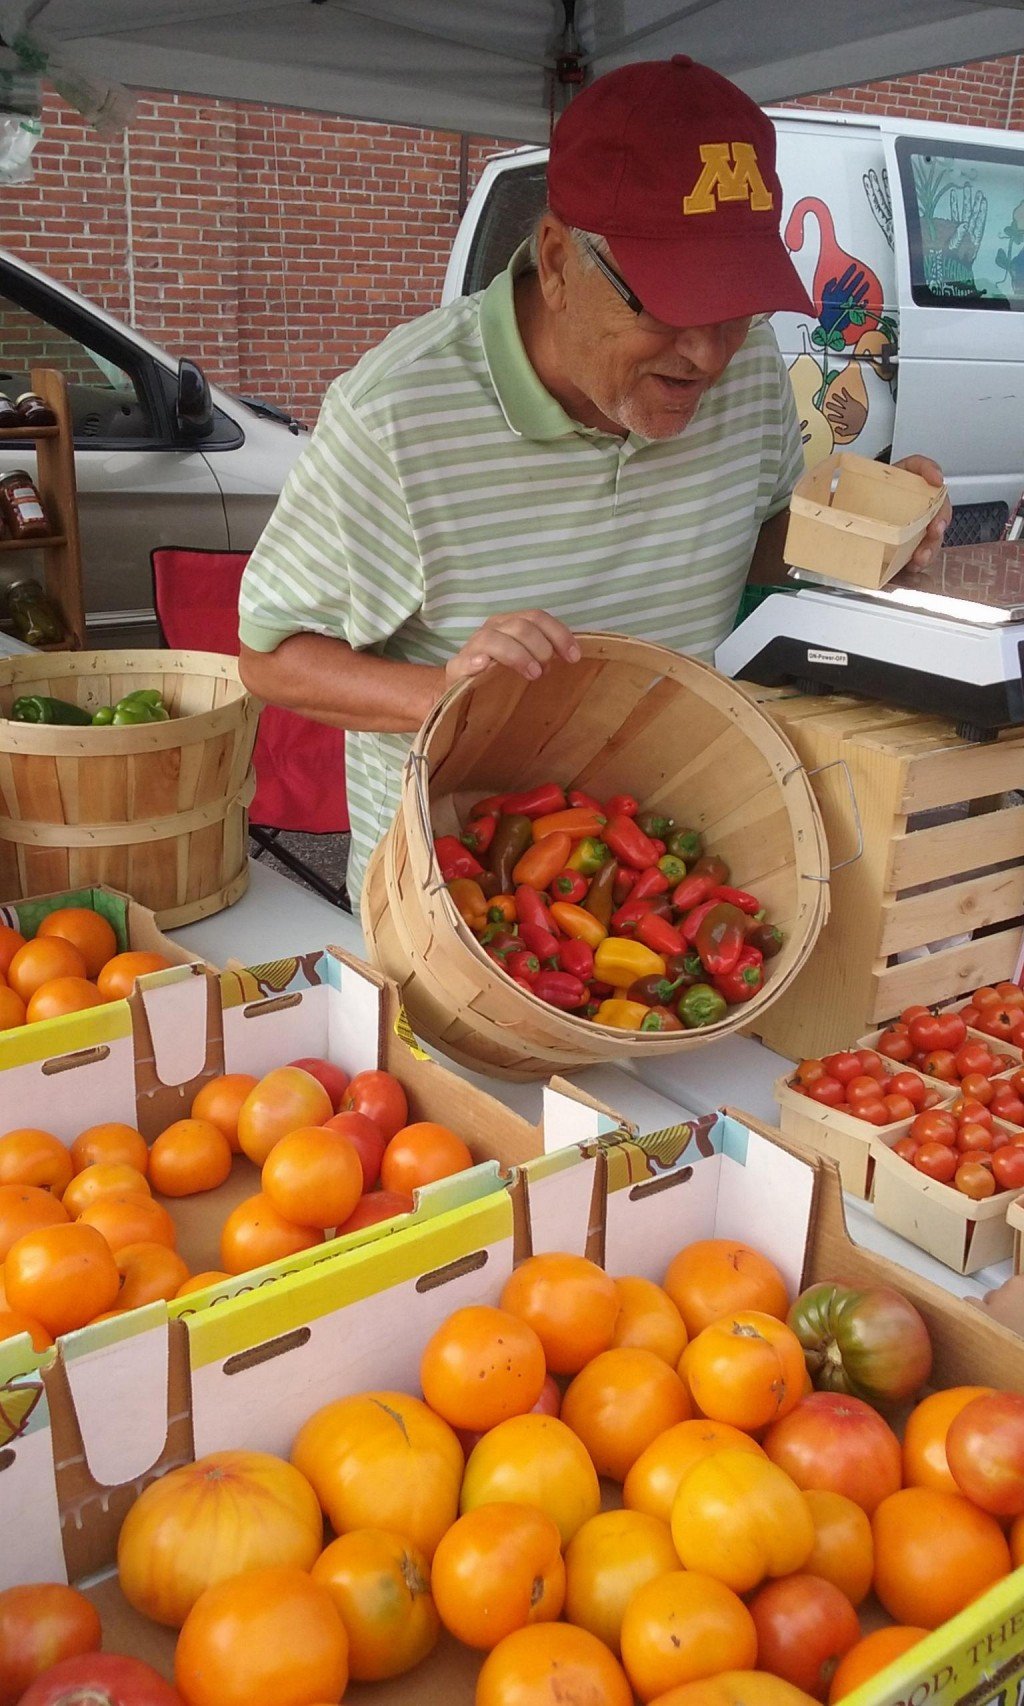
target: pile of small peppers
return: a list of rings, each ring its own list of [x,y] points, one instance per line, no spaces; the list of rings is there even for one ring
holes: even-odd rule
[[[125,696],[115,705],[104,706],[92,711],[75,704],[44,695],[24,695],[15,700],[11,712],[11,720],[22,723],[68,726],[126,726],[168,720],[169,714],[158,689],[139,689]]]
[[[763,986],[765,961],[777,955],[784,940],[755,895],[730,886],[727,862],[705,850],[701,834],[621,793],[601,802],[588,793],[549,782],[522,791],[491,796],[474,804],[462,833],[435,838],[434,849],[441,874],[460,916],[481,942],[488,957],[524,989],[550,1005],[607,1026],[650,1033],[707,1027],[721,1022],[730,1007],[750,1000]]]

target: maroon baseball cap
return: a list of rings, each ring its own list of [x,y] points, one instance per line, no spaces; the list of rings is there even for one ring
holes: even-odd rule
[[[555,126],[547,168],[550,209],[565,223],[605,237],[621,274],[651,314],[672,326],[707,324],[752,314],[787,309],[815,313],[780,235],[781,187],[775,168],[775,129],[760,108],[735,85],[711,69],[681,55],[668,60],[629,64],[600,78],[575,97]]]

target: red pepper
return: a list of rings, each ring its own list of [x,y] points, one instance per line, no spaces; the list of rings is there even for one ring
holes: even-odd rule
[[[500,816],[505,810],[505,800],[509,797],[503,794],[488,797],[475,803],[471,810],[470,817],[472,821],[483,816]]]
[[[667,893],[670,886],[669,880],[655,864],[640,872],[632,889],[630,898],[636,900],[652,897],[656,895]]]
[[[656,837],[652,837],[652,842],[657,851],[657,855],[659,859],[667,852],[667,844],[662,838]]]
[[[517,919],[520,925],[530,925],[550,931],[552,927],[550,918],[548,898],[546,894],[527,885],[520,885],[515,889],[514,896],[516,905]]]
[[[509,954],[505,964],[506,969],[510,975],[517,979],[526,979],[528,986],[532,986],[532,982],[541,970],[540,962],[537,955],[521,947],[518,951]]]
[[[516,985],[528,993],[532,994],[535,992],[532,982],[525,978],[521,977],[516,977],[512,979]]]
[[[696,939],[697,933],[704,919],[719,903],[709,899],[705,900],[688,911],[680,926],[680,930],[686,945],[693,945]]]
[[[509,814],[524,815],[532,819],[566,809],[566,799],[564,791],[554,783],[544,783],[523,792],[509,794],[504,797],[503,811]]]
[[[656,865],[659,855],[651,838],[644,834],[631,816],[621,813],[611,815],[602,830],[602,838],[613,853],[627,864],[641,870]]]
[[[764,980],[763,957],[760,950],[745,944],[733,968],[729,972],[716,974],[713,979],[715,986],[729,1004],[737,1004],[749,1000],[762,988]]]
[[[684,951],[685,945],[680,931],[666,920],[653,913],[649,913],[639,920],[636,931],[636,938],[646,946],[663,957]]]
[[[578,939],[559,942],[557,955],[559,969],[588,983],[593,976],[594,964],[594,951],[585,941]]]
[[[640,808],[639,803],[634,797],[626,794],[618,794],[611,797],[606,803],[604,809],[609,817],[620,815],[633,819],[637,816]]]
[[[566,1010],[580,1007],[587,1001],[589,992],[585,983],[579,978],[565,972],[543,969],[533,984],[532,993],[540,999],[555,1007]]]
[[[482,855],[487,852],[494,838],[498,820],[497,815],[485,815],[468,821],[460,839],[463,845],[476,855]]]
[[[701,920],[695,939],[695,945],[706,970],[713,978],[730,973],[736,965],[746,945],[746,916],[729,903],[713,902]],[[751,948],[750,953],[759,952]]]
[[[581,873],[565,867],[554,879],[549,886],[549,892],[553,900],[578,905],[586,896],[590,886],[589,880]]]
[[[622,906],[630,896],[640,874],[637,870],[627,866],[620,866],[616,871],[613,887],[613,898],[616,906]]]
[[[605,999],[611,998],[614,993],[614,986],[601,980],[593,979],[590,982],[590,993],[594,999],[599,1001]]]
[[[678,884],[671,897],[673,906],[678,912],[685,913],[709,899],[715,886],[712,878],[706,875],[690,873]]]
[[[719,885],[714,888],[710,898],[734,905],[745,914],[753,917],[761,910],[762,904],[758,898],[748,892],[726,886]]]
[[[566,797],[570,808],[588,808],[606,816],[604,805],[592,795],[581,790],[570,789]]]
[[[489,957],[493,958],[504,964],[508,955],[521,949],[522,943],[519,935],[498,923],[490,933],[485,933],[483,942]]]
[[[534,924],[520,922],[520,942],[543,963],[555,960],[561,947],[560,939],[547,927]]]
[[[642,899],[638,901],[631,897],[612,914],[610,921],[610,935],[635,935],[637,926],[641,918],[653,910],[654,903],[652,899]]]
[[[446,884],[456,878],[474,878],[483,875],[483,867],[470,850],[454,835],[446,835],[434,840],[434,849],[443,880]]]

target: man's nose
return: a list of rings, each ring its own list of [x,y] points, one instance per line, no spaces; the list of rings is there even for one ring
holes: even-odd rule
[[[729,323],[711,323],[706,325],[677,329],[672,338],[674,350],[704,372],[714,372],[723,366],[728,356]]]

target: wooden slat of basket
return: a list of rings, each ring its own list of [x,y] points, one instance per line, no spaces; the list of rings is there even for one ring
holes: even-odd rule
[[[1014,858],[1024,860],[1024,806],[1012,806],[984,814],[982,820],[972,817],[895,836],[892,841],[888,886],[894,890],[907,888],[957,874],[970,868],[973,860],[986,865]]]

